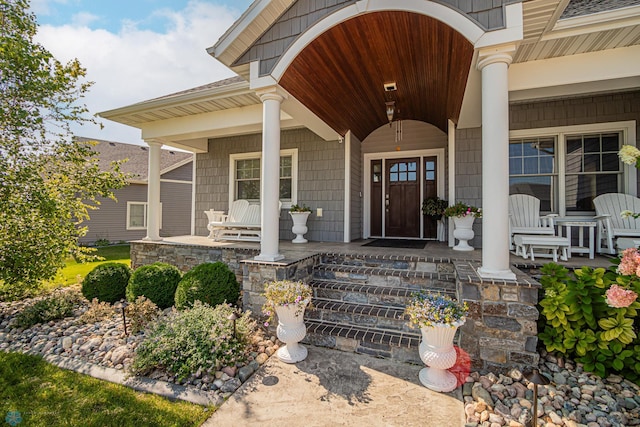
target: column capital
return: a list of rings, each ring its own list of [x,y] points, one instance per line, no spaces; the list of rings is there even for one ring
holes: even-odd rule
[[[157,139],[148,139],[143,141],[151,147],[152,146],[162,147],[163,143],[163,142]]]
[[[264,102],[268,100],[275,100],[281,102],[287,98],[287,94],[283,90],[277,86],[269,86],[271,87],[266,87],[256,90],[256,95],[260,97],[261,101]]]
[[[512,62],[514,54],[516,50],[516,46],[513,42],[509,44],[489,47],[481,49],[478,53],[477,67],[480,71],[487,66],[496,63],[506,63],[508,67]]]

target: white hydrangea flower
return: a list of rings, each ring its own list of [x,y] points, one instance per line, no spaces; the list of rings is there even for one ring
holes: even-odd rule
[[[634,146],[628,145],[624,145],[619,152],[618,155],[623,163],[630,165],[635,165],[637,160],[640,156],[640,150]]]

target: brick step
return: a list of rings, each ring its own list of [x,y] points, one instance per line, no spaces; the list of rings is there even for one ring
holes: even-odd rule
[[[308,331],[303,342],[314,345],[346,351],[372,355],[410,363],[421,364],[418,352],[418,348],[420,340],[420,332],[393,331],[363,326],[343,324],[335,322],[312,320],[304,320]]]
[[[453,265],[447,260],[415,256],[395,255],[372,255],[350,254],[325,254],[321,255],[321,263],[335,265],[344,265],[366,267],[375,267],[393,269],[421,271],[442,272],[453,272]]]
[[[315,320],[335,322],[352,325],[370,327],[388,330],[411,332],[407,323],[408,317],[404,315],[404,307],[399,307],[369,304],[363,304],[319,298],[313,298],[313,304],[314,308],[305,311],[305,318]]]
[[[455,283],[451,286],[436,288],[420,287],[416,288],[412,287],[403,287],[385,286],[338,281],[314,279],[309,282],[314,291],[314,297],[334,300],[339,301],[352,302],[364,304],[375,304],[400,307],[404,308],[406,304],[411,298],[413,294],[420,290],[437,292],[456,298]]]
[[[455,292],[455,275],[453,272],[449,273],[440,273],[436,272],[408,270],[374,267],[353,266],[341,264],[320,264],[315,267],[313,273],[313,278],[317,280],[322,280],[373,285],[377,287],[383,286],[390,287],[399,287],[406,288],[416,291],[423,289],[431,289],[435,291],[446,292]]]

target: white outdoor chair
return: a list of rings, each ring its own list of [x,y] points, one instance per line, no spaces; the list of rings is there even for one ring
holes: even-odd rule
[[[211,211],[204,211],[208,218],[208,223],[207,228],[210,233],[208,237],[216,240],[216,231],[220,229],[225,222],[238,222],[243,218],[249,206],[249,201],[241,199],[232,202],[229,209],[229,213],[225,214],[221,211],[209,210]]]
[[[596,210],[597,232],[597,253],[605,252],[611,254],[616,254],[617,237],[640,237],[640,219],[636,219],[632,217],[624,218],[621,217],[621,212],[627,210],[636,213],[640,213],[640,199],[631,195],[619,193],[609,193],[596,197],[593,201]]]
[[[513,249],[514,245],[513,236],[517,234],[524,235],[548,235],[555,236],[554,220],[555,214],[540,216],[540,201],[538,198],[524,194],[516,194],[509,196],[509,210],[510,248]]]

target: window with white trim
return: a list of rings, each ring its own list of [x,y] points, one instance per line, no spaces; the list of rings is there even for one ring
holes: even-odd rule
[[[261,152],[230,154],[230,200],[234,200],[245,199],[251,202],[260,202],[261,172]],[[280,163],[279,167],[280,187],[280,199],[283,203],[283,207],[288,208],[293,204],[297,203],[297,163],[298,149],[280,150]]]
[[[512,131],[509,146],[509,194],[528,194],[541,199],[541,212],[554,212],[563,215],[579,215],[594,212],[593,199],[602,193],[623,192],[627,190],[629,178],[625,172],[625,168],[617,154],[622,145],[627,143],[629,128],[636,125],[623,126],[628,123],[623,121],[618,129],[612,124],[586,125],[583,131],[577,126],[539,130],[531,130],[532,136],[526,136],[528,131]],[[512,137],[523,135],[518,138]]]
[[[127,221],[126,230],[146,230],[147,226],[148,212],[148,202],[137,202],[127,201]],[[160,228],[162,228],[162,203],[160,203]]]

